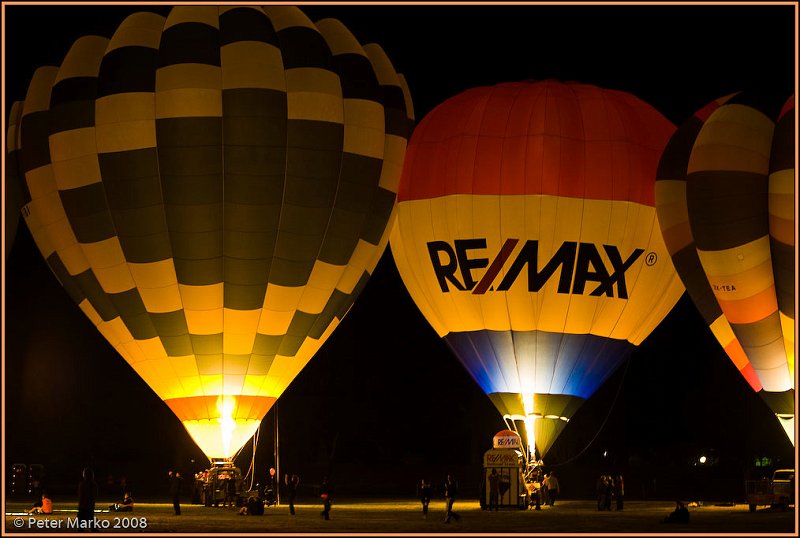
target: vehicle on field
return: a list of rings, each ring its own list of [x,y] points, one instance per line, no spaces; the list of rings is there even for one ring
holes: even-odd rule
[[[758,506],[767,505],[773,508],[779,508],[785,511],[791,505],[795,504],[795,469],[780,469],[774,471],[772,479],[748,480],[745,483],[746,501],[751,512],[755,512]]]

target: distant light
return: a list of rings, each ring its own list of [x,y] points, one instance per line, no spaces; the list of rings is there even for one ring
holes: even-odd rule
[[[608,457],[608,451],[604,451],[603,453],[603,457]]]
[[[699,459],[699,461],[701,464],[705,464],[707,460],[706,456],[705,455],[701,455]]]

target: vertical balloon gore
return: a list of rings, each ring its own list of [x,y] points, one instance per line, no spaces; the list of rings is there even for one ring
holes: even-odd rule
[[[656,191],[659,224],[675,266],[689,294],[714,335],[752,389],[759,393],[778,419],[790,440],[794,444],[795,315],[794,306],[796,274],[795,219],[795,143],[794,98],[778,102],[745,92],[727,96],[709,104],[684,123],[669,142],[660,161]]]
[[[268,410],[331,334],[361,292],[386,247],[407,139],[414,121],[406,83],[377,44],[362,46],[339,21],[313,23],[295,6],[202,6],[175,6],[166,18],[152,13],[135,13],[124,20],[110,39],[90,35],[76,41],[59,67],[40,68],[33,77],[24,102],[9,125],[10,150],[32,199],[24,208],[26,223],[53,273],[94,325],[177,416],[208,458],[232,458],[254,433]]]
[[[544,81],[512,83],[470,89],[442,103],[421,121],[410,140],[398,196],[398,217],[391,236],[391,249],[401,277],[419,309],[506,419],[528,423],[540,454],[544,456],[576,411],[668,314],[683,292],[656,223],[653,190],[658,159],[674,128],[659,112],[630,94],[587,85]]]

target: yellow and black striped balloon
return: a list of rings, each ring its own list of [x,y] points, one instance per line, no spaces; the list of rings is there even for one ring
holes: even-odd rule
[[[363,45],[337,20],[310,21],[297,7],[178,6],[165,18],[145,11],[126,17],[110,39],[90,35],[76,40],[60,66],[37,69],[21,108],[17,155],[31,200],[22,210],[37,245],[65,289],[106,338],[176,414],[208,457],[231,457],[250,438],[271,406],[333,331],[360,293],[386,246],[413,111],[405,81],[378,45]]]
[[[750,386],[759,393],[777,416],[790,440],[794,443],[795,387],[795,263],[796,257],[795,182],[794,156],[796,152],[793,96],[786,102],[772,103],[759,96],[743,92],[722,98],[701,109],[680,128],[670,141],[661,159],[656,187],[658,220],[675,266],[695,304],[713,333]]]

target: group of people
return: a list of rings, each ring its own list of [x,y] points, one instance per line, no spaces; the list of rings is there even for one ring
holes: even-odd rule
[[[616,510],[622,510],[624,497],[624,481],[621,473],[614,476],[604,474],[599,477],[597,483],[597,510],[611,510],[612,499],[616,500]],[[78,486],[78,521],[89,521],[94,519],[98,487],[91,468],[85,467],[82,474],[83,479]],[[536,496],[541,495],[541,502],[553,506],[560,492],[560,486],[555,474],[551,473],[537,476],[539,481]],[[462,517],[452,509],[458,495],[458,483],[452,474],[448,474],[443,486],[443,490],[446,501],[445,523],[449,523],[454,518],[457,522]],[[325,476],[319,490],[324,509],[319,513],[323,519],[329,520],[333,495],[333,486]],[[290,514],[295,515],[295,502],[300,479],[297,474],[286,474],[284,478]],[[180,515],[181,474],[177,471],[169,471],[170,485],[170,493],[176,515]],[[493,468],[488,476],[489,498],[489,510],[498,510],[500,477]],[[432,493],[431,481],[423,478],[418,484],[418,495],[422,504],[422,517],[427,519]],[[675,510],[664,519],[662,523],[688,523],[689,519],[688,507],[682,502],[677,500]],[[26,512],[30,514],[53,514],[53,503],[47,492],[43,492],[40,500]],[[134,502],[130,492],[125,490],[122,502],[109,505],[109,511],[118,512],[134,511]],[[245,515],[249,514],[254,515],[259,513],[249,504],[241,508],[240,514]],[[263,514],[263,503],[260,512]]]
[[[99,488],[93,471],[89,466],[82,470],[82,479],[78,485],[78,511],[77,516],[79,521],[90,521],[94,519]],[[168,473],[169,485],[169,495],[172,500],[175,515],[181,515],[181,501],[182,477],[179,471],[171,469]],[[297,474],[287,475],[285,477],[286,489],[290,514],[295,515],[295,502],[300,478]],[[36,501],[32,507],[25,512],[29,514],[53,514],[53,501],[47,492],[43,491],[40,500]],[[108,510],[112,512],[131,512],[134,508],[134,501],[130,492],[124,487],[123,497],[120,502],[109,505]],[[328,520],[332,499],[332,487],[325,478],[320,491],[324,501],[323,518]],[[247,514],[249,506],[245,506],[243,514]]]
[[[529,489],[529,504],[538,510],[542,504],[554,506],[560,492],[560,485],[554,472],[544,474],[539,474],[536,480],[533,484],[533,489],[532,494]]]
[[[539,469],[525,485],[528,497],[528,507],[537,510],[541,510],[541,504],[554,506],[557,499],[560,493],[560,484],[554,472],[544,473]],[[492,496],[490,494],[490,510]],[[491,484],[491,475],[490,477],[490,486]]]
[[[443,490],[446,502],[446,506],[445,523],[450,523],[451,519],[460,520],[461,515],[452,510],[458,495],[458,483],[455,479],[452,474],[448,474],[443,485]],[[422,514],[424,519],[428,518],[429,506],[432,496],[432,489],[431,482],[424,478],[418,484],[417,489],[417,493],[422,505]]]
[[[597,509],[601,511],[611,511],[612,500],[616,500],[616,510],[620,511],[623,510],[624,500],[624,480],[621,474],[614,476],[605,473],[598,478],[596,487],[597,495]]]

